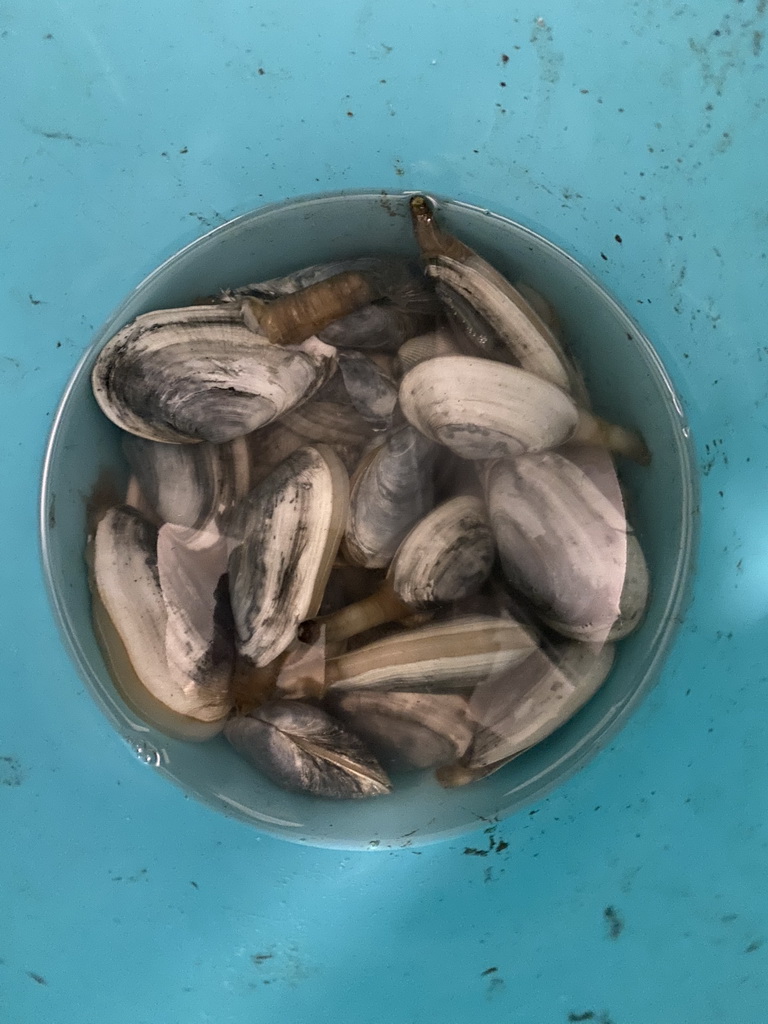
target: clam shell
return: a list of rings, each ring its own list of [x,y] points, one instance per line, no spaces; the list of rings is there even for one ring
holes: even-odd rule
[[[390,376],[380,369],[378,365],[361,351],[339,352],[338,359],[339,369],[351,402],[356,411],[376,430],[384,430],[390,425],[397,401],[398,387]]]
[[[619,604],[619,614],[608,635],[608,641],[616,641],[625,637],[638,628],[645,614],[650,594],[650,578],[647,563],[639,541],[633,531],[627,532],[626,573]]]
[[[429,359],[439,356],[460,354],[460,350],[453,339],[451,332],[444,328],[439,328],[433,331],[410,338],[398,348],[398,358],[401,370],[405,373],[414,366]]]
[[[163,556],[163,568],[158,565],[158,531],[132,508],[124,507],[109,510],[99,523],[93,538],[90,555],[95,627],[118,690],[143,719],[170,734],[193,739],[205,738],[219,731],[230,708],[228,689],[233,667],[234,651],[225,616],[220,615],[222,591],[210,589],[205,607],[196,606],[193,613],[196,621],[182,621],[176,599],[180,588],[171,593],[163,576],[173,573],[168,559]]]
[[[368,455],[361,463],[352,480],[349,514],[342,549],[349,562],[371,568],[387,566],[402,540],[412,526],[434,505],[433,471],[436,451],[432,443],[409,425],[392,433],[383,444]]]
[[[104,414],[124,430],[150,440],[181,443],[203,440],[221,444],[260,428],[311,396],[334,369],[333,351],[316,339],[288,349],[271,346],[247,329],[236,306],[224,305],[165,310],[143,314],[118,332],[101,351],[92,373],[93,393]]]
[[[394,352],[409,338],[433,327],[435,310],[430,307],[433,300],[430,294],[428,309],[424,312],[405,310],[386,300],[368,305],[334,321],[318,333],[322,341],[341,349],[359,349]]]
[[[485,616],[467,616],[402,632],[329,660],[327,668],[328,692],[369,689],[420,691],[433,691],[469,689],[477,683],[517,664],[537,647],[535,636],[517,622]]]
[[[477,731],[465,764],[469,771],[484,774],[496,769],[549,736],[572,717],[594,694],[607,678],[614,660],[614,646],[565,642],[549,653],[538,650],[511,671],[477,687],[469,700],[469,713],[477,723]]]
[[[469,459],[490,459],[552,448],[564,442],[574,431],[578,422],[578,411],[572,400],[558,387],[523,369],[480,358],[465,356],[440,356],[419,364],[406,373],[401,383],[399,401],[405,418],[426,436],[443,444],[461,457]]]
[[[354,691],[339,694],[332,703],[335,714],[370,747],[386,767],[395,770],[421,770],[437,768],[461,758],[467,750],[473,735],[473,724],[468,714],[467,702],[463,697],[453,694],[430,694],[399,692],[376,692]]]
[[[443,303],[447,319],[450,326],[456,350],[462,354],[480,356],[513,365],[519,366],[520,362],[512,349],[474,305],[444,281],[438,280],[436,284],[436,292]]]
[[[251,489],[268,477],[278,466],[297,450],[307,445],[307,438],[291,430],[282,419],[248,435],[244,438],[249,454],[249,474]]]
[[[566,636],[597,642],[605,641],[618,617],[627,564],[627,527],[615,474],[608,494],[574,463],[555,452],[522,455],[514,460],[500,460],[489,469],[487,477],[488,510],[507,581],[532,602],[546,622]]]
[[[483,500],[473,496],[464,495],[446,501],[426,515],[409,533],[398,549],[392,561],[388,575],[395,593],[405,603],[417,608],[459,600],[478,590],[489,576],[495,556],[495,546]]]
[[[446,256],[437,257],[427,265],[426,273],[442,282],[441,297],[445,299],[452,292],[465,299],[483,319],[494,333],[491,337],[498,337],[520,366],[562,388],[569,389],[570,381],[568,361],[556,337],[518,291],[489,264],[475,254],[465,262]],[[462,326],[467,327],[466,318],[462,318]]]
[[[240,653],[257,666],[267,666],[295,640],[298,624],[317,613],[343,530],[348,503],[348,478],[345,469],[333,451],[325,446],[306,446],[293,453],[244,499],[232,519],[232,533],[243,540],[232,551],[229,561],[230,591]]]
[[[352,405],[344,402],[334,402],[316,398],[304,404],[299,408],[283,416],[281,423],[295,433],[300,435],[308,441],[333,445],[354,445],[362,448],[370,439],[373,433],[370,425]]]
[[[387,794],[392,786],[376,759],[356,736],[321,709],[293,701],[276,700],[256,708],[249,715],[230,719],[223,734],[238,752],[279,786],[285,789],[333,799],[363,798]]]
[[[200,529],[215,520],[231,505],[247,493],[251,482],[249,450],[246,439],[240,438],[223,445],[215,445],[205,442],[195,445],[170,444],[151,441],[132,435],[123,437],[123,450],[140,489],[141,494],[160,521],[196,529]]]
[[[570,389],[573,377],[578,383],[578,375],[555,335],[534,309],[511,283],[490,264],[457,238],[442,230],[436,222],[432,205],[422,196],[413,196],[410,202],[414,232],[425,261],[425,273],[438,282],[438,291],[449,307],[456,309],[469,340],[476,339],[484,346],[498,347],[497,342],[501,342],[520,366],[564,389]],[[469,316],[458,308],[460,298],[468,303],[476,317]]]
[[[334,347],[393,351],[409,337],[429,328],[437,309],[437,303],[425,279],[416,266],[405,260],[389,257],[360,257],[310,266],[287,276],[238,289],[228,296],[236,300],[249,297],[268,299],[292,294],[342,273],[351,271],[374,276],[387,299],[367,305],[336,320],[318,332],[318,337]]]

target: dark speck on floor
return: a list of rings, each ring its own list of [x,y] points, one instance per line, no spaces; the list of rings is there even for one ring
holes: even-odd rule
[[[595,1018],[595,1012],[588,1010],[581,1013],[574,1012],[570,1012],[567,1017],[567,1021],[571,1024],[574,1022],[580,1022],[593,1021]]]
[[[27,971],[28,978],[29,977],[39,985],[46,985],[48,984],[45,978],[41,975],[35,972]]]
[[[466,855],[485,857],[488,856],[489,851],[471,847],[466,847],[463,852]]]
[[[749,953],[755,952],[761,948],[764,943],[764,939],[753,940],[745,949],[744,952]]]
[[[608,937],[613,940],[617,940],[620,936],[624,928],[624,922],[614,907],[610,905],[604,908],[603,915],[608,931]]]
[[[481,978],[492,974],[498,972],[498,967],[493,966],[481,972]]]
[[[18,760],[14,757],[5,755],[7,756],[0,756],[0,785],[11,787],[17,787],[21,785],[25,777],[22,767]]]

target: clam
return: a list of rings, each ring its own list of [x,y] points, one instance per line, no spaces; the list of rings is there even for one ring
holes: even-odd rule
[[[398,359],[403,374],[414,366],[428,359],[443,355],[462,354],[460,350],[449,331],[444,328],[438,328],[433,331],[410,338],[398,348]]]
[[[317,397],[285,415],[281,421],[284,426],[303,437],[308,441],[327,444],[333,446],[354,446],[360,449],[373,437],[371,426],[349,402],[331,401]]]
[[[433,471],[436,452],[435,446],[418,431],[407,425],[394,431],[383,444],[365,456],[351,480],[350,508],[341,550],[349,562],[371,568],[387,566],[401,541],[413,525],[432,508],[434,501]]]
[[[229,557],[229,575],[232,605],[240,653],[258,667],[265,666],[279,656],[295,640],[298,623],[317,613],[343,530],[348,502],[348,476],[343,466],[331,448],[322,445],[301,447],[283,462],[242,501],[232,519],[232,532],[240,541]]]
[[[514,352],[479,310],[467,299],[444,282],[437,284],[437,292],[443,303],[447,320],[450,326],[456,350],[462,354],[480,356],[517,366],[522,365]]]
[[[246,323],[257,333],[266,335],[273,344],[289,344],[299,342],[314,334],[321,334],[329,344],[356,347],[396,347],[408,337],[426,328],[435,312],[435,302],[422,277],[406,261],[390,258],[363,258],[349,262],[342,270],[332,264],[333,273],[327,276],[324,268],[308,268],[302,275],[302,280],[310,282],[274,298],[263,298],[255,295],[253,287],[239,297]]]
[[[416,608],[458,600],[478,590],[489,575],[495,555],[495,546],[483,501],[475,496],[462,495],[445,502],[423,518],[410,532],[396,553],[389,572],[393,590],[405,603]]]
[[[390,425],[397,402],[398,388],[393,379],[370,358],[362,352],[351,351],[338,353],[339,369],[351,402],[356,411],[376,430],[384,430]]]
[[[377,755],[384,766],[392,770],[421,770],[438,768],[456,761],[465,754],[473,735],[473,723],[468,713],[467,700],[455,694],[426,694],[422,693],[350,691],[338,694],[332,701],[333,712]]]
[[[294,431],[281,419],[247,435],[244,440],[247,446],[249,455],[249,477],[251,489],[261,482],[296,450],[307,445],[307,438]]]
[[[581,444],[600,444],[645,464],[651,459],[643,440],[631,431],[606,422],[579,408],[563,390],[540,377],[521,368],[475,357],[456,355],[437,357],[418,364],[406,373],[401,383],[399,398],[401,409],[407,420],[426,436],[443,444],[456,454],[467,459],[489,459],[554,448],[568,441]]]
[[[326,683],[328,692],[367,689],[419,691],[465,690],[518,663],[536,648],[537,642],[531,632],[517,622],[486,616],[462,616],[446,622],[431,624],[399,633],[331,659],[327,662]]]
[[[630,634],[641,622],[648,602],[650,589],[650,578],[643,550],[628,520],[627,523],[626,552],[626,572],[619,603],[618,616],[608,635],[608,640],[616,641]],[[614,506],[619,514],[625,513],[625,501],[613,461],[608,453],[603,449],[591,446],[568,446],[560,452],[579,468]]]
[[[551,302],[540,292],[523,280],[518,280],[513,283],[515,288],[558,339],[562,334],[562,325],[557,311]]]
[[[495,547],[483,501],[477,497],[465,495],[447,501],[430,512],[408,533],[393,557],[386,580],[377,591],[323,619],[328,641],[342,640],[391,620],[404,618],[414,611],[459,600],[479,590],[490,573],[495,554]]]
[[[123,449],[141,494],[160,521],[196,529],[200,529],[217,518],[248,491],[251,480],[248,444],[245,438],[238,438],[226,444],[216,445],[205,442],[194,445],[162,443],[126,434],[123,439]]]
[[[448,787],[466,784],[489,775],[549,736],[577,713],[604,683],[612,667],[614,656],[614,646],[566,642],[549,652],[537,650],[513,670],[477,686],[469,701],[469,714],[477,724],[474,739],[468,752],[462,759],[438,772],[439,782]]]
[[[224,735],[237,752],[282,788],[325,798],[344,799],[379,796],[391,791],[391,783],[376,759],[356,736],[321,709],[295,701],[275,700],[253,710],[249,715],[232,718],[225,727]]]
[[[413,196],[410,202],[414,232],[425,262],[427,275],[435,280],[438,295],[459,320],[467,338],[494,357],[504,348],[518,365],[566,390],[571,390],[574,381],[580,383],[579,376],[555,335],[517,289],[492,266],[464,243],[441,229],[436,222],[433,209],[424,196]]]
[[[650,587],[650,577],[644,553],[635,533],[630,530],[627,534],[626,543],[626,569],[625,578],[620,598],[618,615],[614,624],[608,634],[608,641],[616,641],[625,637],[635,630],[643,619],[649,599]]]
[[[615,477],[608,492],[571,461],[555,452],[525,454],[513,460],[500,460],[491,466],[486,477],[489,515],[507,580],[531,602],[545,621],[562,634],[577,639],[604,642],[620,615],[620,600],[627,569],[627,526]]]
[[[144,720],[169,734],[187,739],[205,739],[219,731],[230,709],[229,684],[233,669],[234,651],[228,620],[226,586],[220,575],[221,562],[215,553],[199,571],[191,569],[192,557],[175,558],[178,553],[158,542],[158,530],[133,509],[125,507],[110,509],[100,520],[88,550],[95,630],[116,686],[126,701]]]
[[[124,430],[153,441],[185,443],[203,440],[215,443],[225,443],[267,424],[311,396],[335,369],[334,350],[317,339],[309,339],[303,346],[283,349],[269,345],[246,328],[239,310],[230,304],[166,310],[142,314],[116,334],[101,351],[92,372],[93,394],[105,415]]]
[[[323,341],[340,349],[359,349],[394,352],[407,340],[429,329],[434,325],[434,310],[425,308],[423,312],[401,308],[391,301],[384,300],[366,306],[334,321],[317,334]],[[434,299],[429,293],[430,308]]]
[[[208,675],[223,671],[231,676],[234,652],[234,632],[226,577],[228,552],[226,541],[215,526],[197,530],[165,522],[158,531],[156,552],[158,577],[166,613],[165,644],[169,675],[183,686],[187,678],[193,679],[200,685],[204,685]]]

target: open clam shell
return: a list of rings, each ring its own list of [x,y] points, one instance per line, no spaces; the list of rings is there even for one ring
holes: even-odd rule
[[[333,350],[315,338],[301,347],[279,348],[267,344],[246,327],[237,306],[228,304],[174,309],[143,314],[122,329],[107,343],[96,361],[92,375],[93,393],[104,414],[122,429],[150,440],[183,443],[204,440],[220,444],[266,425],[312,395],[335,369]]]
[[[317,613],[343,530],[348,506],[348,476],[338,457],[327,446],[306,446],[293,453],[244,499],[232,519],[231,528],[239,542],[230,555],[229,572],[232,607],[240,652],[258,667],[267,666],[295,640],[298,624]]]

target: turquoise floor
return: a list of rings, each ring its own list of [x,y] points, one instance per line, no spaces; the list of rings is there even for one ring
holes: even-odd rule
[[[765,329],[768,198],[766,187],[766,0],[721,3],[563,2],[316,2],[301,9],[265,2],[183,0],[178,8],[84,0],[30,4],[9,0],[0,11],[2,329],[0,339],[4,552],[0,572],[0,1016],[1,1024],[292,1024],[310,1020],[349,1024],[568,1024],[762,1024],[768,1013],[768,756],[765,743],[768,676],[768,340]],[[317,191],[369,188],[429,190],[493,209],[544,233],[595,272],[649,334],[678,387],[695,436],[701,475],[701,547],[693,601],[659,684],[609,749],[548,799],[503,822],[482,822],[461,841],[375,853],[311,849],[264,837],[191,801],[137,759],[108,725],[67,658],[44,593],[37,538],[37,500],[44,445],[59,397],[83,349],[120,300],[163,259],[216,224],[268,202]]]

